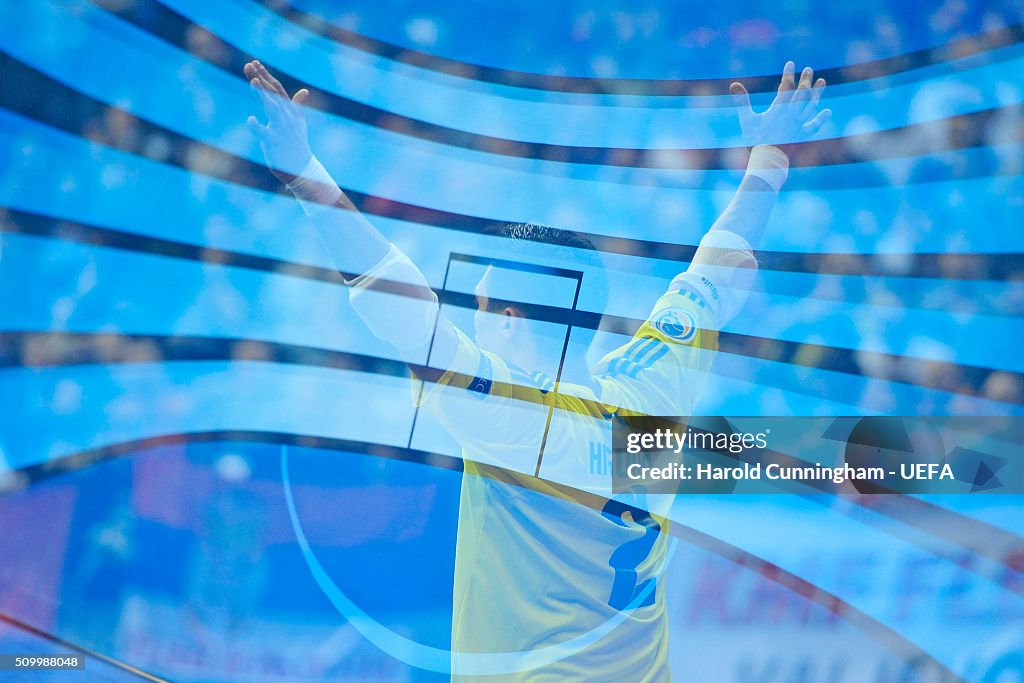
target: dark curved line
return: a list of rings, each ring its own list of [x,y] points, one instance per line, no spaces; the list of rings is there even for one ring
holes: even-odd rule
[[[334,93],[317,89],[324,105],[314,102],[310,105],[324,112],[401,135],[436,143],[493,155],[558,163],[663,170],[727,170],[731,168],[729,161],[746,148],[675,149],[594,147],[513,140],[452,128],[384,110]],[[903,126],[883,131],[788,145],[787,149],[792,167],[817,167],[855,163],[862,160],[851,149],[873,149],[877,155],[871,161],[912,157],[923,154],[984,147],[992,141],[943,138],[939,144],[920,142],[924,137],[911,135],[907,138],[917,144],[917,149],[909,150],[887,144],[889,135],[916,131],[933,124],[923,123]],[[195,24],[152,0],[138,0],[159,6],[159,21],[149,14],[127,15],[122,19],[187,52],[184,37],[186,27]],[[942,120],[956,124],[961,129],[977,128],[1002,109],[993,108]],[[234,46],[222,40],[222,45],[231,55],[234,71],[208,61],[200,55],[192,55],[238,79],[247,57]],[[288,92],[294,92],[305,85],[285,72],[276,72]],[[870,176],[866,175],[856,181],[844,180],[841,187],[872,186]],[[1014,129],[1003,142],[1024,141],[1024,132]],[[956,179],[985,176],[984,171],[971,169]],[[800,189],[796,183],[791,183],[786,190]]]
[[[169,434],[118,443],[67,456],[57,461],[21,470],[28,482],[36,483],[46,478],[65,475],[124,455],[168,445],[233,441],[294,446],[348,452],[410,462],[448,470],[461,470],[461,459],[413,449],[379,446],[363,442],[288,433],[234,430]],[[824,589],[757,555],[674,520],[668,525],[670,534],[754,572],[822,607],[842,618],[908,662],[915,662],[923,657],[943,671],[948,680],[967,683],[943,664],[897,631]],[[580,504],[600,507],[608,498],[556,484],[557,489],[568,494]]]
[[[160,435],[111,444],[17,470],[21,477],[6,492],[17,490],[46,479],[82,469],[106,460],[139,450],[183,443],[229,441],[259,442],[355,452],[378,457],[428,465],[441,469],[463,471],[463,458],[405,447],[391,446],[339,438],[254,430],[212,430],[201,432],[186,432]],[[1024,575],[1024,555],[1021,536],[981,521],[917,498],[902,494],[857,494],[843,498],[859,508],[873,512],[929,536],[939,538],[978,556],[984,557],[1013,572]],[[578,503],[601,510],[607,498],[545,479],[545,483]],[[838,497],[822,482],[807,482],[808,486],[819,489],[817,494],[788,493],[823,505],[823,495],[831,499]],[[951,527],[965,524],[973,526],[972,539],[993,541],[987,547],[965,544],[962,536],[949,533]],[[933,546],[911,536],[896,533],[905,541],[961,566],[954,557],[944,555]],[[1004,578],[994,581],[1013,593],[1024,594],[1024,584]],[[798,463],[802,461],[787,454],[777,453],[778,457]],[[508,472],[503,467],[487,466],[494,470]],[[966,570],[978,574],[974,568],[967,566]],[[484,470],[480,476],[488,476]]]
[[[113,339],[146,343],[160,350],[161,361],[231,360],[240,357],[235,351],[241,347],[249,351],[259,349],[261,357],[276,363],[359,371],[398,377],[408,376],[409,366],[402,361],[349,351],[247,338],[185,335],[132,334],[100,332],[10,331],[0,333],[0,368],[29,367],[56,367],[80,365],[141,362],[129,349],[103,343]],[[868,369],[876,364],[855,364],[842,357],[853,355],[855,351],[818,346],[814,347],[819,353],[801,355],[796,351],[807,346],[798,342],[773,341],[770,345],[762,338],[734,333],[719,333],[721,352],[756,360],[774,361],[793,367],[804,367],[825,372],[836,372],[855,377],[883,379],[894,384],[971,396],[975,396],[965,383],[958,383],[954,389],[941,386],[937,380],[928,384],[915,384],[886,377],[876,377]],[[618,329],[637,329],[644,321],[624,317],[608,316],[544,306],[533,306],[531,316],[545,321],[586,329],[606,328],[610,325]],[[442,291],[437,294],[442,302],[464,308],[474,308],[473,296]],[[785,388],[799,394],[832,400],[842,400],[847,397],[829,396],[829,389],[813,391],[800,384]],[[969,366],[954,366],[966,377],[977,378],[971,384],[980,383],[991,370]],[[883,367],[908,360],[904,357],[870,352],[884,362]],[[805,357],[832,358],[834,367],[804,361]],[[431,368],[418,366],[417,374],[425,379],[437,373]],[[787,349],[787,361],[775,355],[780,346]],[[1018,378],[1024,379],[1023,374],[1000,370]],[[1024,405],[1024,399],[1017,402],[1004,402],[1010,405]],[[766,345],[776,347],[767,353],[762,350]],[[47,354],[40,354],[38,349],[47,349]]]
[[[207,262],[275,274],[286,273],[290,276],[344,286],[344,280],[354,278],[356,274],[339,272],[331,269],[149,237],[141,238],[135,234],[62,221],[58,222],[39,216],[10,210],[16,221],[0,222],[0,233],[27,234],[53,239],[202,263]],[[784,340],[726,331],[718,331],[720,351],[749,358],[776,362],[863,377],[872,377],[896,383],[974,396],[969,386],[975,386],[996,369],[964,364],[948,363],[948,367],[957,369],[967,381],[952,388],[943,386],[939,377],[928,384],[914,384],[880,375],[876,376],[864,368],[876,365],[857,362],[854,356],[865,356],[882,361],[881,367],[892,367],[894,363],[908,367],[929,361],[911,356]],[[593,330],[638,329],[644,321],[634,318],[582,311],[569,311],[553,306],[530,304],[531,318]],[[474,295],[438,290],[439,301],[471,309],[477,307]],[[389,288],[397,294],[415,296],[407,284],[382,282],[380,288]],[[1022,373],[997,369],[1018,377],[1024,377]],[[817,364],[810,363],[809,357],[817,358]]]
[[[4,622],[13,627],[48,641],[56,645],[73,650],[87,657],[96,659],[131,675],[156,683],[169,683],[167,679],[162,678],[139,668],[90,648],[76,644],[49,632],[41,629],[8,614],[0,612],[0,621]]]
[[[286,273],[296,278],[344,286],[344,279],[353,279],[356,273],[341,273],[333,269],[153,238],[141,238],[133,233],[65,221],[54,221],[42,216],[14,211],[7,211],[14,221],[0,222],[0,232],[33,234],[38,237],[202,263],[211,263],[271,273]],[[898,354],[784,340],[730,332],[718,332],[720,351],[746,357],[783,362],[787,365],[841,373],[858,377],[870,377],[897,383],[970,395],[975,395],[968,386],[979,385],[995,369],[948,363],[948,368],[957,372],[968,381],[952,388],[943,386],[939,377],[928,384],[913,384],[883,376],[872,375],[867,369],[875,365],[858,362],[853,355],[869,356],[882,362],[881,367],[920,364],[929,360]],[[530,304],[531,316],[552,323],[593,330],[636,330],[644,323],[639,318],[582,311],[569,311],[553,306]],[[436,294],[441,301],[467,308],[476,308],[473,295],[441,291]],[[395,294],[414,295],[406,285],[394,284]],[[1024,375],[1000,369],[1018,378]],[[817,365],[810,364],[809,357],[817,358]]]
[[[174,156],[156,161],[198,176],[209,177],[245,187],[279,193],[284,189],[264,166],[187,137],[78,92],[0,51],[0,69],[6,76],[0,80],[0,103],[6,109],[58,130],[80,137],[82,124],[65,115],[70,111],[85,111],[82,117],[98,118],[104,112],[117,111],[127,116],[138,126],[142,137],[155,134],[163,137],[177,150],[196,148],[229,163],[212,165],[211,170],[200,173],[188,169],[184,159]],[[936,278],[941,271],[940,261],[951,256],[945,253],[922,253],[894,254],[910,267],[898,274],[887,272],[871,253],[845,254],[864,258],[863,262],[853,263],[829,253],[789,252],[759,250],[754,253],[762,269],[785,272],[907,278]],[[419,206],[342,188],[360,211],[366,214],[475,234],[496,235],[507,222]],[[651,240],[575,232],[590,241],[598,251],[637,257],[689,263],[695,251],[696,246],[664,243]],[[1020,273],[1024,259],[1024,253],[970,254],[971,258],[985,260],[985,268],[961,270],[943,279],[1000,281]],[[109,148],[139,156],[138,151],[123,139],[101,142]],[[48,102],[62,105],[41,108],[36,92],[49,92]],[[530,237],[539,243],[556,243],[546,237]],[[225,169],[241,169],[237,175]],[[11,211],[24,216],[30,214]]]
[[[778,74],[729,78],[690,79],[608,78],[573,76],[555,76],[482,65],[440,56],[373,38],[338,26],[318,15],[305,12],[292,6],[274,8],[264,0],[259,3],[268,11],[277,14],[292,23],[342,45],[394,61],[452,76],[519,88],[567,93],[602,94],[644,96],[725,96],[732,82],[742,80],[751,92],[773,92],[778,85]],[[998,49],[1024,41],[1024,24],[1016,24],[957,39],[945,44],[868,62],[824,69],[816,72],[832,84],[850,84],[864,82]]]
[[[165,362],[184,361],[236,360],[243,354],[234,353],[236,345],[244,344],[249,352],[259,348],[259,358],[274,363],[347,370],[393,376],[408,376],[407,367],[403,362],[361,354],[311,347],[246,339],[97,333],[65,333],[27,332],[23,333],[0,333],[0,367],[53,367],[89,364],[136,363],[143,362],[125,347],[104,343],[112,339],[147,342],[159,348]],[[1024,547],[1020,536],[913,497],[858,495],[853,500],[858,507],[901,522],[909,527],[967,550],[1016,572],[1024,574]],[[393,447],[347,440],[327,439],[333,443],[357,443],[383,457],[404,458],[403,453],[423,454],[416,449]],[[47,348],[58,350],[43,357],[36,351],[37,361],[26,366],[19,362],[21,348],[38,349],[50,341],[58,341]],[[802,465],[808,464],[799,458],[777,451],[766,451],[767,456],[785,464]],[[53,462],[18,470],[29,473],[29,480],[54,468]],[[445,468],[461,469],[461,458],[430,453],[431,458],[447,458]],[[805,484],[819,493],[834,494],[836,490],[825,483],[812,481]],[[937,552],[914,537],[894,533],[932,553]],[[972,534],[959,534],[951,531],[966,522],[974,527]],[[1024,585],[1011,584],[1007,589],[1024,594]],[[820,496],[799,494],[821,505]],[[512,400],[531,401],[529,397],[510,396]],[[982,538],[990,542],[987,546],[977,544]],[[735,455],[723,451],[724,456],[736,459]]]

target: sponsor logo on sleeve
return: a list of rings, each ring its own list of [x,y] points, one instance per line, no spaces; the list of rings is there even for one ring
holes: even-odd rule
[[[692,314],[680,308],[673,307],[665,309],[657,314],[652,325],[660,332],[669,338],[682,343],[688,343],[696,337],[697,325],[696,320]]]

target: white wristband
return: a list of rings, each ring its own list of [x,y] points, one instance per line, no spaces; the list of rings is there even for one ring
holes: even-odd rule
[[[286,187],[297,199],[306,214],[311,216],[321,212],[334,205],[342,197],[342,192],[327,171],[315,156],[311,156],[303,170]]]
[[[748,162],[746,174],[760,179],[770,186],[774,191],[778,192],[786,181],[788,176],[789,162],[788,156],[778,147],[767,145],[759,145],[752,149]]]

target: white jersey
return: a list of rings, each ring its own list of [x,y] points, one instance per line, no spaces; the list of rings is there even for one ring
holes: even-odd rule
[[[442,376],[425,387],[421,403],[460,444],[465,464],[458,525],[452,631],[453,681],[671,681],[663,582],[660,578],[669,545],[667,519],[651,513],[647,500],[611,500],[611,417],[635,415],[685,416],[691,414],[718,346],[713,302],[707,295],[716,288],[705,276],[693,283],[678,277],[630,342],[608,354],[591,369],[594,389],[563,384],[555,389],[548,377],[528,373],[483,350],[441,315],[436,329],[447,336],[453,359]],[[393,246],[385,260],[353,284],[352,305],[377,335],[414,354],[420,353],[438,310],[436,298],[398,299],[392,294],[374,292],[372,283],[381,278],[415,283],[418,272]],[[478,666],[463,668],[459,657],[501,652],[491,676]],[[408,309],[395,312],[395,303]]]

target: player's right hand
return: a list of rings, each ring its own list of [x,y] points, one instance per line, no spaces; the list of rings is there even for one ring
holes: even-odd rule
[[[806,141],[816,135],[829,120],[832,113],[830,109],[819,110],[819,103],[827,82],[821,78],[814,82],[814,71],[808,67],[803,69],[798,83],[795,78],[795,64],[789,60],[785,65],[777,94],[770,107],[762,113],[754,113],[747,90],[740,82],[731,83],[730,90],[738,110],[740,126],[745,144],[749,147],[760,145],[784,145]]]
[[[254,116],[248,116],[247,125],[258,136],[266,162],[272,173],[286,184],[292,181],[312,157],[306,120],[302,107],[310,93],[304,88],[299,90],[290,98],[281,83],[256,59],[244,65],[244,73],[251,85],[259,94],[268,123],[263,124]]]

